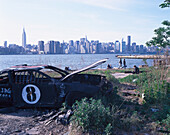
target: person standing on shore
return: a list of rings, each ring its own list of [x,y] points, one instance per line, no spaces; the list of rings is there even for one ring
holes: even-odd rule
[[[123,68],[125,68],[126,70],[127,65],[126,67],[126,62],[124,58],[123,63]]]
[[[120,59],[119,64],[119,68],[122,68],[122,59]]]

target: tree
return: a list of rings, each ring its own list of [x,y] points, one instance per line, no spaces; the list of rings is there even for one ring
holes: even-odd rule
[[[146,43],[147,46],[152,46],[152,45],[165,48],[166,46],[170,46],[170,23],[167,19],[166,21],[163,21],[162,24],[166,27],[161,27],[159,28],[154,30],[154,32],[156,35],[156,37],[153,37],[152,40],[151,40],[147,42]]]
[[[170,7],[170,0],[165,0],[164,3],[160,4],[159,6],[162,8]]]
[[[152,38],[153,39],[147,42],[146,43],[147,46],[152,46],[152,45],[165,48],[166,46],[170,46],[170,22],[167,20],[166,20],[161,23],[165,26],[164,27],[160,27],[160,28],[154,30],[154,32],[156,35],[156,36]],[[170,0],[166,0],[160,5],[158,5],[162,8],[170,7]]]

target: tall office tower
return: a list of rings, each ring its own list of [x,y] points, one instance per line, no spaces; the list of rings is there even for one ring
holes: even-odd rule
[[[96,50],[96,46],[94,40],[91,40],[91,53],[95,53]]]
[[[87,39],[87,35],[86,35],[85,39],[86,43],[88,40]]]
[[[91,53],[91,51],[90,46],[91,46],[90,42],[86,40],[86,45],[87,53]]]
[[[73,46],[74,44],[73,40],[70,40],[69,43],[70,46]]]
[[[74,52],[79,53],[80,53],[80,42],[78,41],[76,41],[74,45],[75,45],[76,51]]]
[[[54,54],[54,41],[50,40],[52,41],[49,41],[50,49],[50,54]]]
[[[38,52],[43,51],[44,53],[44,41],[38,41]]]
[[[85,45],[85,38],[80,38],[80,45]]]
[[[132,45],[132,52],[136,52],[136,42],[133,42]]]
[[[61,50],[60,43],[59,41],[54,41],[54,52],[55,54],[59,54]]]
[[[97,40],[96,42],[96,53],[101,53],[101,42],[100,44]]]
[[[80,53],[87,53],[86,44],[86,38],[80,38]]]
[[[48,41],[47,45],[46,43],[44,49],[44,50],[46,54],[54,54],[54,41]]]
[[[136,52],[139,53],[139,45],[136,45]]]
[[[127,39],[127,52],[130,52],[131,50],[131,36],[128,36]]]
[[[118,52],[116,53],[120,52],[120,43],[117,39],[117,41],[115,41],[115,52]]]
[[[7,48],[7,41],[4,41],[4,47]]]
[[[126,43],[123,39],[122,37],[122,42],[120,46],[120,51],[121,53],[125,53],[126,49]]]
[[[22,47],[25,48],[26,46],[26,36],[25,29],[23,27],[22,40]]]
[[[144,53],[144,46],[142,45],[140,45],[139,53],[140,51],[140,53]]]
[[[49,43],[46,43],[44,46],[44,50],[45,54],[50,54],[50,47]]]

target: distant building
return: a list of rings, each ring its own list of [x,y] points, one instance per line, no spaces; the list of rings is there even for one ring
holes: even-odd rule
[[[115,43],[115,47],[114,50],[115,48],[115,53],[119,53],[120,51],[120,42],[117,40]]]
[[[44,41],[38,41],[38,52],[42,52],[40,53],[44,52]]]
[[[101,46],[101,42],[100,44],[98,40],[94,42],[96,42],[96,52],[94,53],[102,53]]]
[[[139,53],[144,53],[144,46],[142,45],[140,45]]]
[[[130,52],[131,50],[131,36],[128,36],[127,39],[127,52]]]
[[[86,52],[86,47],[84,45],[80,45],[80,53],[85,54]]]
[[[136,49],[136,42],[133,42],[132,45],[132,52],[136,53],[137,52]]]
[[[139,45],[136,45],[136,53],[139,53]]]
[[[60,54],[61,52],[60,42],[58,41],[54,41],[54,53],[56,54]]]
[[[24,48],[21,46],[19,46],[15,44],[9,44],[9,54],[20,54],[24,52]]]
[[[44,50],[46,54],[54,54],[54,41],[48,41],[47,45],[46,43],[44,49]]]
[[[80,42],[78,41],[76,41],[74,45],[75,45],[75,49],[77,49],[75,51],[76,53],[80,53]]]
[[[26,46],[26,36],[25,29],[23,27],[22,40],[22,47],[25,48]]]
[[[69,43],[70,46],[73,46],[74,45],[74,41],[72,40],[70,40]]]
[[[87,53],[91,53],[91,46],[90,42],[86,40],[86,45]]]
[[[4,47],[7,48],[7,41],[4,41]]]
[[[85,40],[87,39],[83,38],[80,38],[80,45],[86,46],[85,45]]]
[[[125,53],[126,51],[126,43],[123,39],[122,37],[122,43],[120,45],[120,53]]]
[[[87,53],[86,42],[86,38],[80,38],[80,53]]]

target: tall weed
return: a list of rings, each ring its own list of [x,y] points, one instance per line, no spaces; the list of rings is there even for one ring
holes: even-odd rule
[[[110,133],[111,131],[112,120],[112,116],[108,107],[106,107],[102,104],[101,100],[97,100],[93,99],[92,98],[88,100],[85,98],[86,99],[82,99],[79,103],[78,100],[74,106],[73,104],[74,114],[71,118],[72,124],[76,127],[77,127],[81,128],[83,132],[95,132],[99,134],[101,134],[105,132]]]

